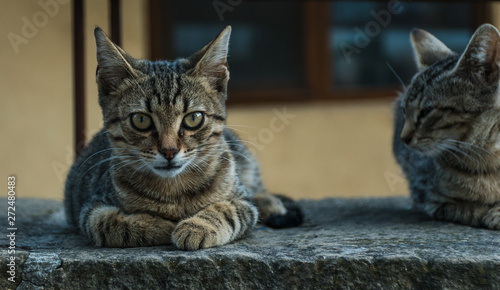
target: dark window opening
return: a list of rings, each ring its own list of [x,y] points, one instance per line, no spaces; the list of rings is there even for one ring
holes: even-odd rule
[[[456,52],[462,52],[475,29],[489,19],[485,4],[470,1],[457,3],[451,2],[345,1],[207,1],[184,0],[168,1],[150,0],[151,36],[151,59],[171,59],[190,56],[209,42],[228,24],[233,28],[230,45],[229,60],[231,75],[229,91],[229,103],[247,103],[355,99],[392,98],[402,86],[387,64],[388,63],[407,84],[416,70],[412,53],[409,34],[415,26],[427,30]],[[227,5],[216,8],[217,3]]]

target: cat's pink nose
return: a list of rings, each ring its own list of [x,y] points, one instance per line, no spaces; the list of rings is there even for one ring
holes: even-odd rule
[[[179,151],[179,149],[177,148],[162,148],[158,151],[163,154],[168,161],[171,161]]]

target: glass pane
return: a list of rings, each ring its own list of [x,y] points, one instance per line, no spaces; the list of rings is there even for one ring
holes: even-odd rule
[[[232,32],[229,55],[229,64],[231,72],[230,86],[242,89],[288,88],[301,86],[303,82],[302,70],[302,37],[301,33],[302,21],[301,3],[291,2],[273,2],[203,1],[183,0],[174,2],[172,17],[173,53],[177,56],[188,56],[200,49],[210,41],[227,25],[232,25]],[[228,4],[235,3],[242,3],[235,6],[220,6],[217,12],[216,5]],[[229,8],[224,11],[222,7]]]
[[[464,50],[472,34],[473,19],[472,15],[474,5],[466,3],[411,3],[394,1],[384,2],[357,2],[339,1],[331,4],[330,49],[332,57],[333,83],[336,88],[360,88],[381,87],[400,84],[398,80],[387,65],[388,62],[405,83],[409,82],[416,71],[410,40],[410,31],[416,27],[424,29],[430,32],[442,41],[451,49],[457,52]]]

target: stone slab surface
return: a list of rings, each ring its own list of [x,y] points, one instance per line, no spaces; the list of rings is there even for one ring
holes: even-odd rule
[[[304,207],[306,216],[305,224],[297,228],[274,230],[260,226],[247,238],[226,246],[193,252],[180,251],[171,246],[119,249],[92,247],[65,225],[61,202],[52,200],[20,199],[16,201],[16,283],[8,282],[9,242],[7,227],[7,200],[0,207],[0,225],[2,234],[0,238],[0,289],[129,289],[324,289],[500,289],[500,231],[473,228],[446,222],[433,221],[412,210],[409,198],[401,198],[301,200],[300,204]]]

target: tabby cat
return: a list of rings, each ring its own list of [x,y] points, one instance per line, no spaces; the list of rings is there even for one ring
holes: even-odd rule
[[[228,45],[231,29],[228,25],[219,36],[191,57],[172,61],[151,61],[134,59],[110,40],[99,27],[94,30],[98,64],[96,77],[105,128],[95,136],[70,170],[65,189],[65,209],[69,223],[96,245],[108,247],[129,247],[173,244],[183,250],[194,250],[227,244],[242,237],[252,229],[258,220],[272,227],[286,227],[299,225],[302,220],[301,210],[292,200],[266,192],[262,184],[258,166],[241,141],[225,126],[226,116],[225,102],[229,75],[227,60]]]
[[[416,207],[436,219],[454,222],[476,227],[500,230],[500,96],[499,92],[500,36],[498,30],[490,24],[483,24],[473,35],[464,53],[460,55],[453,52],[435,37],[426,31],[416,29],[410,34],[419,71],[414,77],[404,93],[397,99],[395,109],[395,131],[393,145],[393,151],[409,182],[412,198]]]

